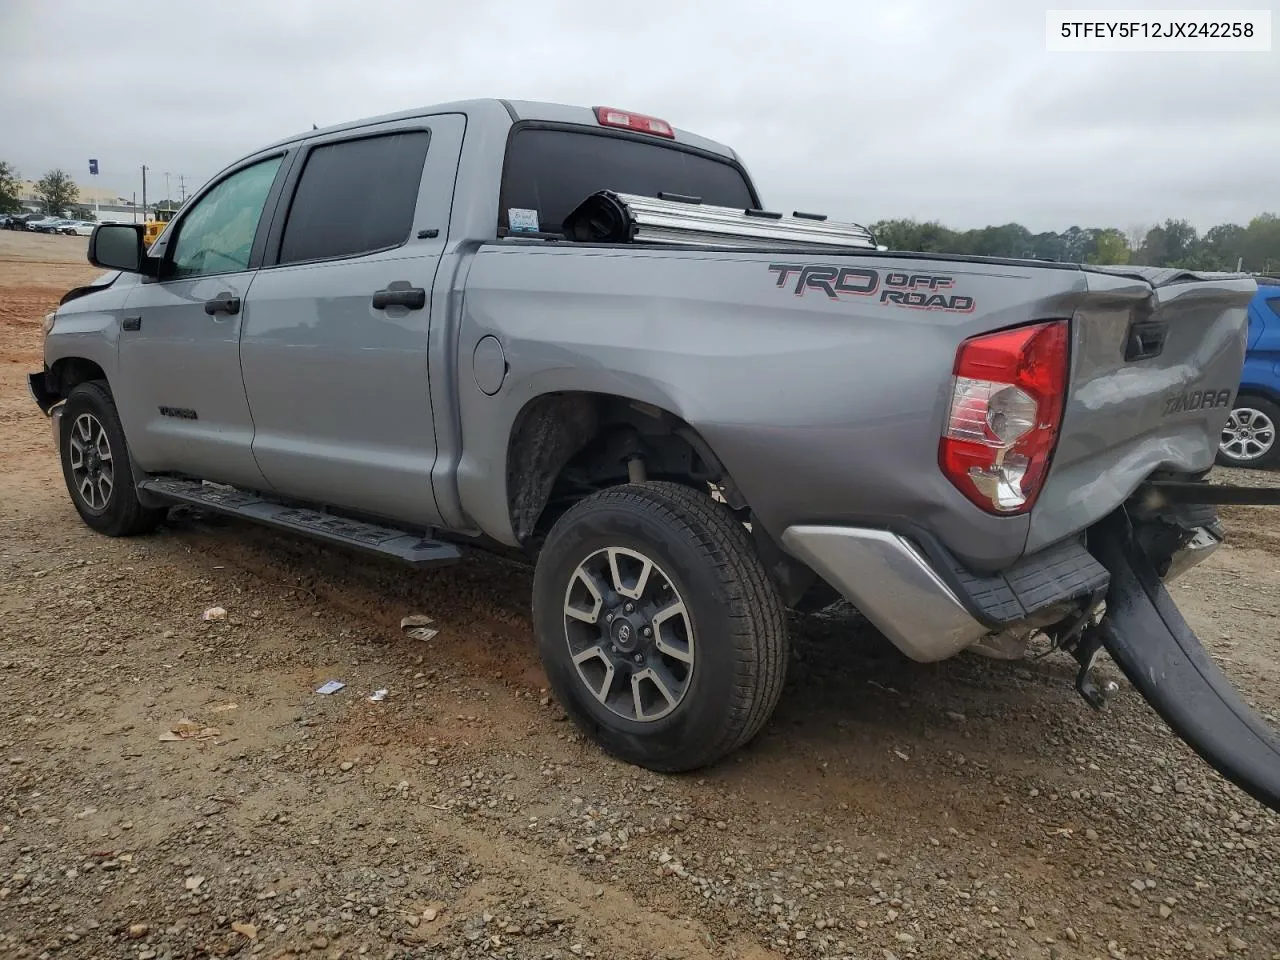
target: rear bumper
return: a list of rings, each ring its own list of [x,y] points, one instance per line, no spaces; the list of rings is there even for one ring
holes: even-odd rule
[[[1101,599],[1110,584],[1110,574],[1080,539],[1073,538],[1021,559],[1014,565],[995,574],[974,574],[923,533],[914,539],[884,529],[815,525],[790,526],[782,536],[783,547],[823,577],[909,658],[928,663],[951,657],[988,636],[1012,629],[1045,627],[1062,620]],[[1171,559],[1163,579],[1170,581],[1211,555],[1222,540],[1203,527]]]
[[[791,526],[782,535],[783,546],[821,575],[911,659],[926,662],[944,659],[972,645],[990,630],[969,613],[964,604],[909,541],[891,532],[877,529],[821,526]]]

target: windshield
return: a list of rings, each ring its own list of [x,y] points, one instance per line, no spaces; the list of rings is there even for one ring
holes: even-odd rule
[[[747,209],[757,206],[745,174],[732,163],[675,146],[666,141],[643,140],[604,133],[526,127],[515,132],[508,148],[501,197],[500,226],[515,232],[526,230],[560,233],[565,217],[591,194],[605,190],[655,197],[661,192],[697,197],[707,204]]]

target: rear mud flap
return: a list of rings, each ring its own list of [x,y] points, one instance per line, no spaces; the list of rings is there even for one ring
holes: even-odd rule
[[[1090,551],[1112,574],[1105,615],[1098,627],[1103,644],[1130,682],[1182,740],[1221,774],[1270,809],[1280,810],[1280,736],[1240,698],[1228,678],[1219,670],[1176,607],[1153,566],[1136,541],[1128,516],[1120,510],[1090,531]]]

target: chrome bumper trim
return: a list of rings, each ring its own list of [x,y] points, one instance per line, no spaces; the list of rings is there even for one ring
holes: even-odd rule
[[[971,645],[990,631],[971,616],[951,589],[941,580],[921,554],[908,540],[887,531],[863,528],[804,525],[787,528],[782,535],[782,546],[817,571],[908,657],[921,663],[946,659]]]
[[[1208,528],[1198,527],[1193,537],[1177,551],[1172,556],[1168,570],[1163,578],[1163,582],[1168,583],[1178,578],[1213,554],[1222,545],[1223,540]]]

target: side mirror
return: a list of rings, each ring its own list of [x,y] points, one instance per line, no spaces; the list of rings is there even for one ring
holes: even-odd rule
[[[100,268],[136,273],[145,273],[146,254],[143,242],[143,227],[136,224],[121,224],[103,223],[96,226],[90,236],[87,254],[90,263]]]

